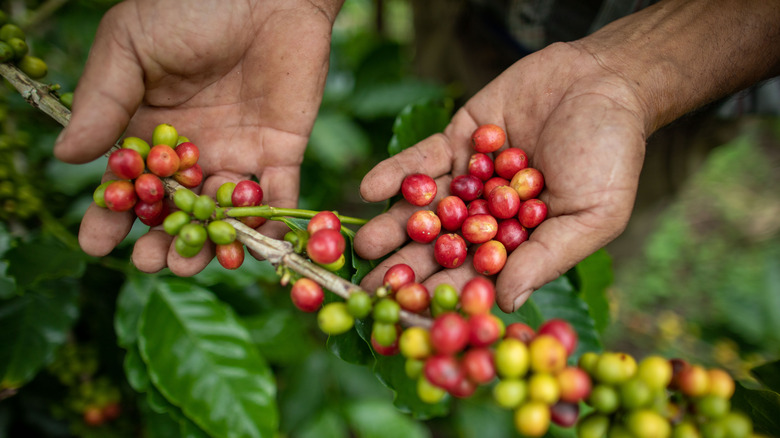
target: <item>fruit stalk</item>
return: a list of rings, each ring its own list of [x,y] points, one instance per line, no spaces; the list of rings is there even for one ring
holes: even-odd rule
[[[32,79],[15,66],[9,63],[0,63],[0,74],[13,85],[20,94],[29,104],[45,113],[63,126],[67,125],[70,119],[70,111],[61,103],[57,97],[53,95],[51,86],[39,82]]]
[[[250,207],[232,207],[225,214],[230,217],[249,217],[254,216],[263,217],[271,219],[281,217],[290,217],[310,219],[316,215],[318,211],[298,209],[279,208],[265,205]],[[364,219],[340,215],[336,214],[342,224],[363,225],[368,221]]]

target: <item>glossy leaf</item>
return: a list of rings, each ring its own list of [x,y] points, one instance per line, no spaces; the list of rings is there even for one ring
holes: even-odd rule
[[[275,363],[292,363],[302,359],[313,346],[310,338],[305,331],[306,329],[296,311],[284,309],[275,309],[255,316],[244,318],[243,322],[247,329],[252,340],[263,356],[269,361]]]
[[[61,282],[54,284],[42,283],[34,290],[29,291],[24,295],[0,301],[0,388],[16,388],[30,381],[42,367],[51,362],[55,352],[67,339],[67,335],[79,314],[78,299],[79,295],[78,290],[71,282]]]
[[[18,293],[15,279],[11,277],[6,274],[8,263],[4,261],[0,261],[0,300],[12,298],[14,296]]]
[[[749,389],[744,387],[741,383],[737,382],[736,390],[731,400],[733,410],[738,410],[743,412],[748,415],[752,419],[755,432],[771,436],[780,430],[780,418],[777,414],[780,410],[780,394],[774,391],[761,389]]]
[[[134,348],[137,341],[138,333],[138,323],[145,307],[154,288],[158,285],[159,281],[156,276],[146,275],[130,275],[127,280],[123,285],[117,298],[117,304],[114,319],[114,327],[117,337],[119,345],[128,349]]]
[[[275,399],[275,382],[268,366],[252,344],[249,334],[230,309],[218,300],[208,291],[184,282],[171,280],[161,283],[152,293],[139,322],[139,347],[153,384],[171,403],[181,408],[185,415],[210,434],[219,437],[268,437],[273,435],[278,425],[278,414]]]
[[[123,363],[124,372],[128,382],[133,389],[140,393],[146,392],[150,386],[149,378],[145,363],[143,361],[136,345],[132,345],[126,352]]]
[[[316,159],[319,163],[333,171],[341,173],[347,171],[349,167],[366,159],[370,152],[370,144],[367,134],[353,119],[342,113],[334,111],[321,111],[318,115],[312,130],[309,142],[311,147],[307,148],[306,153]]]
[[[308,421],[301,429],[297,431],[296,436],[300,438],[341,438],[349,435],[348,427],[344,419],[333,410],[329,409],[321,412],[313,418]]]
[[[400,413],[385,401],[381,400],[362,400],[349,403],[344,409],[349,422],[357,436],[379,438],[395,438],[399,437],[410,438],[422,438],[430,436],[423,426]]]
[[[434,101],[428,101],[421,103],[417,103],[406,106],[396,117],[393,127],[393,135],[388,146],[388,152],[391,156],[436,133],[442,132],[450,121],[452,110],[452,102],[441,104]]]
[[[352,364],[361,365],[368,365],[372,363],[374,359],[370,348],[366,341],[354,330],[350,330],[342,334],[328,337],[327,344],[328,349],[340,359]],[[364,320],[356,320],[356,324],[365,324]]]
[[[441,86],[413,79],[408,79],[393,83],[379,84],[356,91],[349,100],[350,107],[357,117],[365,119],[371,119],[383,117],[392,117],[399,113],[408,105],[428,99],[442,99],[446,97],[446,90]]]
[[[58,242],[46,237],[38,237],[11,249],[5,254],[9,263],[7,274],[13,276],[16,280],[18,287],[27,288],[34,286],[40,282],[48,279],[79,278],[84,272],[86,265],[86,256],[82,251],[67,248]]]
[[[610,321],[609,304],[606,291],[613,281],[612,261],[608,253],[603,248],[585,259],[575,266],[574,270],[573,281],[581,297],[588,305],[589,311],[594,321],[596,329],[602,333],[608,326]]]
[[[374,370],[379,380],[386,386],[393,391],[393,405],[402,412],[410,414],[415,419],[427,419],[446,415],[449,411],[451,397],[446,397],[441,402],[434,404],[424,403],[417,395],[417,381],[406,376],[405,367],[405,360],[402,355],[386,356],[379,356],[378,354]]]
[[[770,362],[752,369],[751,372],[756,376],[759,381],[772,391],[780,393],[780,360],[775,360],[777,361]]]

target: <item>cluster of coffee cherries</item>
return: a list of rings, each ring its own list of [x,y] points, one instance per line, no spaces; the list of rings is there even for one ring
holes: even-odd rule
[[[589,351],[580,357],[578,366],[590,376],[594,383],[590,395],[584,400],[593,410],[577,423],[578,437],[587,438],[608,436],[641,438],[658,437],[693,438],[698,437],[751,437],[753,432],[752,423],[749,417],[739,411],[732,411],[730,401],[735,389],[734,379],[725,371],[718,368],[707,368],[679,359],[667,359],[657,356],[649,356],[638,362],[629,354],[613,352],[598,354]]]
[[[501,150],[506,140],[505,132],[498,125],[486,124],[478,127],[473,133],[471,139],[475,153],[470,157],[467,174],[454,177],[450,185],[451,195],[442,198],[438,203],[435,210],[419,210],[412,214],[407,221],[407,234],[414,241],[421,243],[435,243],[434,255],[436,260],[443,268],[456,268],[465,262],[469,245],[478,245],[473,256],[474,269],[485,275],[495,275],[503,269],[508,255],[529,238],[530,231],[547,218],[547,205],[538,198],[544,186],[544,175],[537,169],[530,167],[527,154],[521,148],[511,147]],[[437,195],[437,185],[430,176],[423,174],[413,174],[407,176],[402,183],[401,190],[403,196],[411,204],[419,207],[430,205]]]
[[[30,55],[25,33],[18,25],[9,22],[7,14],[0,10],[0,62],[12,62],[16,64],[19,69],[33,79],[38,79],[42,78],[47,74],[48,68],[45,62],[40,58]]]

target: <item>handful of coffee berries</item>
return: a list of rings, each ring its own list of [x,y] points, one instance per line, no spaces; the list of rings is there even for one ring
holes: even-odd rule
[[[40,58],[30,55],[25,33],[18,25],[9,22],[7,14],[0,10],[0,63],[10,62],[15,63],[19,69],[31,78],[36,79],[42,78],[47,74],[48,68],[45,62]]]
[[[407,222],[407,235],[414,241],[421,243],[434,243],[434,255],[438,264],[446,268],[456,268],[464,263],[470,246],[476,246],[473,255],[473,266],[479,272],[488,276],[497,274],[502,270],[508,255],[529,238],[530,233],[547,218],[547,205],[538,198],[544,186],[544,177],[540,171],[529,166],[529,158],[522,149],[510,147],[498,152],[504,145],[506,136],[502,128],[492,123],[477,127],[471,138],[475,153],[470,157],[467,174],[457,176],[451,181],[450,188],[451,195],[442,198],[438,203],[435,210],[419,210],[412,214]],[[406,177],[401,186],[402,195],[410,204],[423,207],[432,203],[437,193],[436,183],[429,175],[414,174]]]

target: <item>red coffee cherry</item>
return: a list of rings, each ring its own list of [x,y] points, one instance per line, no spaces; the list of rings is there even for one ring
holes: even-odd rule
[[[138,197],[142,202],[153,203],[162,200],[165,195],[163,183],[159,177],[150,173],[146,173],[141,175],[135,180],[134,185],[135,190]]]
[[[486,278],[478,276],[468,281],[462,288],[460,296],[461,309],[468,315],[485,314],[490,312],[495,300],[495,288],[492,282]]]
[[[195,165],[199,158],[199,148],[194,144],[190,142],[184,142],[177,145],[174,149],[178,156],[180,161],[178,170],[181,171],[189,168]]]
[[[484,183],[483,192],[483,196],[486,200],[489,194],[497,187],[504,186],[510,186],[510,181],[506,179],[499,177],[492,177]]]
[[[249,180],[242,180],[236,184],[232,191],[231,198],[232,205],[235,207],[240,207],[257,206],[261,205],[263,198],[263,191],[260,185],[256,182]]]
[[[522,149],[510,147],[499,153],[495,159],[495,173],[506,180],[510,180],[518,171],[528,167],[528,156]]]
[[[185,169],[177,171],[173,176],[174,180],[178,182],[182,185],[188,188],[193,188],[199,186],[203,180],[203,174],[202,167],[197,163]]]
[[[496,318],[491,313],[478,313],[470,316],[467,320],[469,328],[469,345],[476,348],[488,347],[500,338],[500,333],[501,329]]]
[[[161,225],[168,211],[167,204],[160,200],[153,203],[149,203],[141,201],[136,203],[134,207],[134,211],[139,220],[146,225],[151,226]]]
[[[475,199],[468,204],[468,215],[471,216],[479,214],[485,214],[489,215],[490,213],[488,206],[488,203],[486,199]]]
[[[579,405],[576,403],[560,401],[550,407],[550,420],[557,425],[567,428],[574,426],[576,424],[579,417]]]
[[[430,176],[423,174],[413,174],[405,177],[402,183],[401,190],[403,196],[410,204],[417,206],[425,206],[431,203],[435,197],[437,192],[437,187],[435,181]]]
[[[103,195],[106,206],[109,210],[118,212],[127,211],[133,208],[137,200],[137,198],[134,186],[132,182],[125,180],[118,180],[109,184],[106,188]]]
[[[464,377],[455,387],[450,389],[449,392],[452,396],[463,399],[471,397],[477,388],[477,384],[466,377]],[[465,376],[465,369],[464,374]]]
[[[467,248],[465,240],[458,234],[442,234],[436,241],[434,247],[434,257],[438,264],[445,268],[455,268],[461,266],[465,261],[467,254]]]
[[[420,313],[428,309],[430,302],[430,295],[426,287],[419,283],[410,283],[401,287],[395,294],[395,299],[401,307],[403,309],[415,313]]]
[[[509,324],[506,328],[505,338],[514,338],[519,340],[526,344],[528,344],[533,340],[536,335],[536,333],[533,328],[526,324],[521,322],[516,322]]]
[[[303,277],[299,279],[292,285],[291,292],[291,300],[296,307],[302,311],[310,313],[318,310],[324,300],[324,293],[320,285],[311,279]]]
[[[516,218],[502,220],[498,224],[498,229],[495,238],[504,245],[508,254],[515,250],[519,245],[529,239],[529,231],[524,227],[520,223]]]
[[[479,384],[485,384],[495,379],[496,373],[492,350],[485,348],[472,348],[465,352],[462,359],[462,365],[465,371],[467,378],[473,382]]]
[[[477,244],[486,242],[492,239],[496,236],[498,229],[498,224],[496,219],[492,215],[480,214],[467,217],[462,226],[461,231],[464,239],[471,243]]]
[[[452,194],[459,197],[465,202],[469,202],[480,197],[482,194],[484,186],[482,181],[478,178],[472,175],[459,175],[453,179],[450,185],[450,190]]]
[[[151,148],[146,160],[147,168],[153,173],[161,177],[167,177],[171,176],[179,170],[180,160],[174,149],[170,146],[163,144],[157,144]]]
[[[478,127],[473,133],[471,139],[473,148],[478,152],[485,153],[493,152],[501,148],[504,144],[506,140],[506,134],[502,128],[493,124],[486,124]]]
[[[556,376],[560,389],[560,400],[565,402],[576,403],[585,399],[589,396],[592,389],[592,382],[589,375],[579,367],[569,366],[560,371]]]
[[[475,252],[473,258],[473,264],[476,271],[484,275],[495,275],[503,269],[507,259],[507,253],[505,248],[502,243],[496,240],[491,240],[480,245]]]
[[[527,228],[534,228],[541,224],[547,218],[547,206],[543,201],[534,198],[524,201],[520,206],[518,214],[518,219],[521,225]]]
[[[521,206],[521,202],[517,193],[514,189],[508,186],[498,186],[491,191],[487,197],[489,212],[497,219],[506,219],[514,217],[520,210]]]
[[[454,356],[441,354],[432,356],[426,359],[424,367],[424,376],[430,383],[445,390],[450,391],[456,388],[465,378],[465,371],[459,362]]]
[[[546,321],[538,328],[537,333],[540,334],[547,334],[553,336],[563,345],[566,350],[567,355],[571,355],[576,349],[578,341],[578,337],[577,333],[571,325],[565,320],[558,318],[554,318]]]
[[[329,264],[337,261],[344,252],[346,245],[345,239],[339,231],[327,229],[323,229],[316,232],[310,236],[306,246],[306,251],[310,259],[318,264],[323,265]]]
[[[434,319],[433,323],[430,329],[430,336],[433,347],[437,353],[450,355],[457,353],[464,349],[469,340],[469,327],[467,322],[458,313],[452,312],[445,312]]]
[[[239,268],[244,261],[245,253],[243,245],[238,239],[232,242],[233,243],[222,245],[216,245],[216,257],[221,266],[226,269],[233,270]]]
[[[544,178],[541,172],[534,168],[529,167],[518,171],[512,178],[509,185],[516,190],[521,200],[523,201],[537,197],[544,187]]]
[[[441,221],[435,213],[429,210],[419,210],[412,214],[407,221],[407,235],[413,240],[420,243],[430,243],[438,236],[441,229]]]
[[[493,160],[487,155],[483,153],[476,153],[471,156],[468,165],[468,173],[478,178],[483,181],[486,181],[493,176],[494,168]]]
[[[95,427],[103,425],[105,423],[106,419],[101,408],[96,405],[89,405],[83,410],[82,416],[84,423],[91,427]]]
[[[397,292],[402,287],[415,281],[416,277],[413,269],[408,264],[400,263],[390,267],[385,273],[383,280],[383,285],[387,286],[392,292]]]
[[[123,179],[131,180],[136,178],[142,174],[145,168],[143,159],[140,153],[132,149],[123,148],[113,151],[108,159],[108,165],[110,169],[118,178]]]
[[[437,206],[436,213],[440,220],[443,228],[448,231],[455,231],[460,229],[463,222],[469,214],[466,205],[463,200],[456,196],[447,196],[439,201]]]
[[[307,231],[311,234],[322,229],[329,229],[339,231],[341,230],[341,223],[339,217],[331,211],[320,211],[312,217],[307,226]]]

